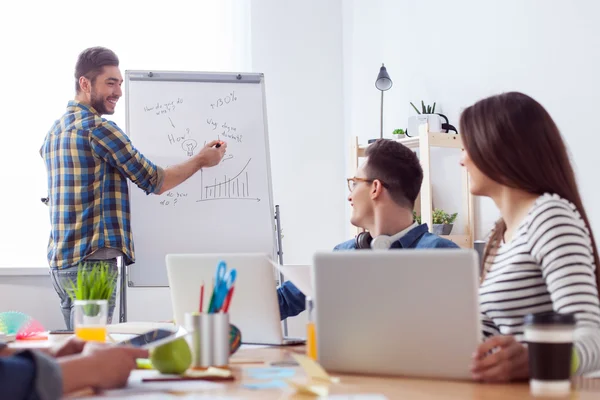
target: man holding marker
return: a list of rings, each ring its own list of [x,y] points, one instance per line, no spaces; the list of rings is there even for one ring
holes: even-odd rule
[[[216,140],[208,143],[187,161],[164,169],[155,165],[135,148],[125,133],[113,122],[101,117],[113,114],[118,100],[122,96],[121,85],[123,81],[117,56],[111,50],[101,47],[85,49],[79,56],[75,69],[76,96],[74,100],[68,102],[66,113],[52,125],[39,152],[45,161],[48,177],[48,197],[45,201],[49,207],[51,229],[48,247],[48,258],[52,281],[60,299],[62,312],[68,329],[72,329],[72,315],[73,305],[66,291],[71,280],[76,280],[78,271],[87,261],[104,260],[109,263],[111,272],[117,272],[117,258],[123,257],[123,265],[129,265],[135,261],[130,222],[128,179],[148,194],[162,194],[181,184],[201,169],[218,165],[226,152],[227,143]],[[109,303],[109,324],[114,313],[116,289]]]

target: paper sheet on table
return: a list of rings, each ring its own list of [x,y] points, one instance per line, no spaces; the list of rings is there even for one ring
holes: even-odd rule
[[[143,334],[150,331],[157,329],[161,329],[176,330],[177,328],[173,323],[167,322],[123,322],[125,323],[109,324],[107,328],[108,333],[115,334],[131,334],[136,335]]]
[[[310,265],[281,265],[272,261],[270,262],[284,275],[286,279],[291,281],[304,295],[310,297],[314,297],[313,293],[311,271]]]
[[[130,375],[127,387],[123,389],[111,390],[104,391],[104,395],[108,397],[121,396],[136,394],[158,392],[164,392],[174,394],[173,392],[194,392],[215,389],[221,389],[226,386],[222,384],[208,381],[195,381],[155,382],[142,382],[143,378],[164,377],[168,377],[172,375],[161,375],[157,370],[133,370]]]
[[[151,393],[126,394],[124,391],[126,397],[121,397],[114,394],[110,394],[107,398],[112,399],[122,399],[126,398],[128,400],[182,400],[182,396],[178,395],[172,395],[163,392]],[[103,395],[98,395],[82,397],[74,397],[75,399],[82,400],[88,400],[102,398],[106,397],[105,393],[101,394]]]
[[[388,400],[386,396],[379,394],[355,394],[347,395],[341,394],[343,395],[332,395],[327,397],[328,400]]]

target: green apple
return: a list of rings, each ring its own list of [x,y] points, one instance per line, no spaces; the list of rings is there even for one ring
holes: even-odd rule
[[[579,357],[576,349],[573,345],[572,351],[571,366],[571,376],[575,376],[580,364]]]
[[[150,355],[150,359],[154,368],[164,374],[183,374],[188,369],[192,362],[192,355],[188,343],[183,337],[179,339],[151,350]]]

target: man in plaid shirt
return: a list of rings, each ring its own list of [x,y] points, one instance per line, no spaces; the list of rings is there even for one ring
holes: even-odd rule
[[[135,261],[130,222],[128,179],[148,194],[163,194],[182,183],[202,168],[211,167],[220,163],[227,147],[224,142],[212,141],[187,161],[164,169],[154,164],[136,149],[128,137],[114,122],[106,120],[102,115],[113,114],[118,100],[122,95],[121,86],[123,79],[119,69],[119,60],[113,51],[101,47],[85,49],[79,56],[75,69],[76,91],[75,99],[69,102],[65,113],[50,129],[39,152],[45,161],[48,177],[48,200],[51,228],[48,250],[48,257],[53,285],[59,296],[63,315],[68,329],[73,329],[72,322],[73,305],[66,291],[71,280],[76,281],[78,268],[84,268],[86,261],[103,260],[108,261],[112,273],[117,270],[117,259],[121,257],[125,266]],[[115,305],[116,287],[109,303],[109,323],[111,320]]]

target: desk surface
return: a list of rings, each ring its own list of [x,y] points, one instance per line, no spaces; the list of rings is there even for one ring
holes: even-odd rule
[[[331,376],[341,377],[341,382],[329,386],[329,395],[344,394],[376,394],[383,395],[390,399],[411,399],[415,400],[426,399],[483,399],[490,400],[523,399],[530,398],[528,383],[505,384],[501,385],[403,378],[388,378],[345,375],[332,373]],[[273,348],[242,348],[232,358],[232,370],[236,378],[234,382],[223,384],[205,393],[216,396],[225,396],[235,398],[255,398],[266,399],[299,398],[294,396],[294,392],[291,388],[255,390],[244,388],[241,384],[254,382],[244,375],[244,368],[268,366],[270,362],[285,361],[293,361],[289,352],[303,352],[305,348],[301,347]],[[600,379],[578,379],[574,383],[575,389],[570,397],[582,400],[600,398]],[[255,364],[236,364],[236,360],[242,361],[247,360],[264,361],[265,365]],[[305,374],[299,369],[293,380],[302,381]]]
[[[390,399],[406,398],[415,400],[428,399],[469,399],[502,400],[534,398],[529,393],[528,382],[505,384],[483,384],[466,382],[390,377],[355,376],[330,372],[331,376],[340,377],[340,383],[329,385],[329,394],[376,394],[383,395]],[[304,346],[284,347],[265,347],[243,346],[231,359],[231,368],[236,380],[229,383],[220,383],[205,393],[216,396],[220,395],[235,398],[255,398],[266,399],[299,398],[294,396],[294,390],[290,388],[254,390],[243,387],[243,383],[260,382],[251,379],[244,373],[244,369],[269,366],[271,362],[293,361],[291,352],[304,353]],[[570,397],[582,400],[600,398],[600,378],[578,378],[573,381],[574,389]],[[298,369],[292,379],[299,382],[305,382],[305,373],[298,367],[290,367]],[[11,347],[31,347],[31,343],[24,343],[29,346],[20,346],[14,342]],[[39,347],[48,346],[49,342],[41,342]],[[137,393],[131,392],[132,397]],[[78,396],[69,396],[70,399]]]

